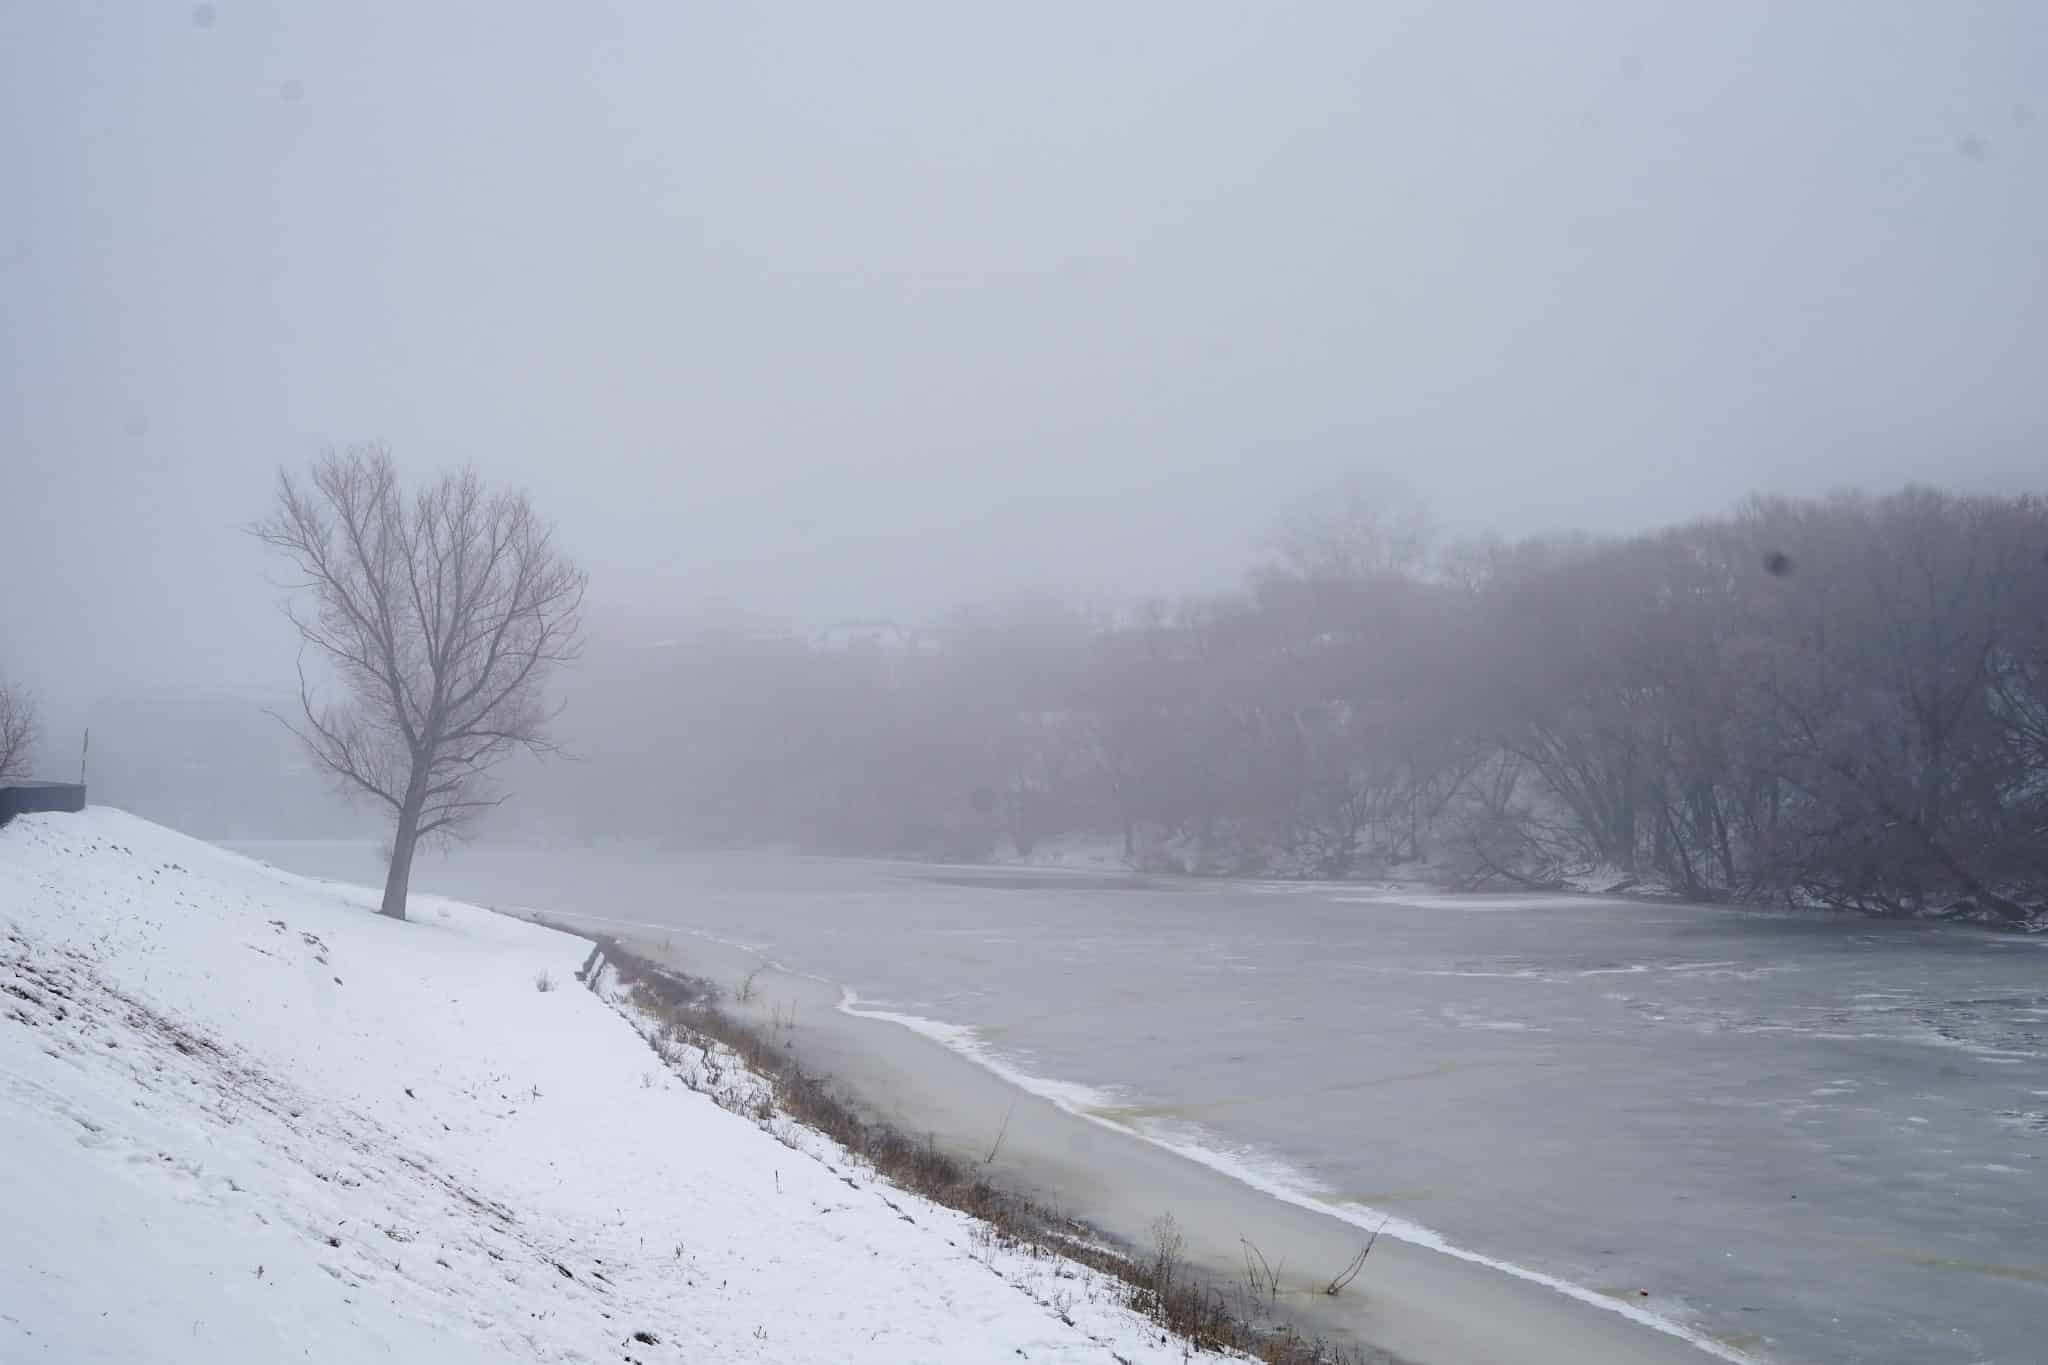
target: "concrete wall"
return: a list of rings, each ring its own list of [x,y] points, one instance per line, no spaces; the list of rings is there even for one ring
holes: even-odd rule
[[[81,784],[22,780],[0,784],[0,825],[4,825],[16,815],[37,812],[79,812],[84,809],[86,788]]]

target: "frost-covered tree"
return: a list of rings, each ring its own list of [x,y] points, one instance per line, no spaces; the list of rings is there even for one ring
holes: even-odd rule
[[[506,799],[490,787],[489,770],[517,751],[549,753],[547,682],[555,666],[576,657],[587,575],[554,547],[552,531],[520,492],[490,492],[472,470],[450,473],[407,493],[387,450],[372,444],[324,455],[305,479],[280,470],[274,512],[251,530],[299,574],[287,613],[301,638],[301,719],[287,723],[344,790],[387,805],[395,823],[381,913],[404,919],[411,863],[420,840],[457,832],[474,816]],[[320,702],[304,671],[308,650],[343,689],[345,701]]]

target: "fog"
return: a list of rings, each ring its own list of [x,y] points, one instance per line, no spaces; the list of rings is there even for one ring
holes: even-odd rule
[[[811,629],[849,618],[929,621],[954,604],[1028,592],[1119,600],[1233,584],[1282,510],[1347,478],[1406,491],[1452,533],[1634,530],[1725,510],[1741,496],[1932,482],[1963,492],[2039,488],[2048,348],[2048,12],[2033,4],[1432,5],[971,7],[948,5],[259,6],[11,3],[0,14],[0,439],[4,439],[0,668],[41,698],[50,746],[68,753],[96,697],[121,690],[288,686],[295,647],[261,550],[237,529],[266,511],[274,471],[332,444],[379,438],[417,476],[464,463],[526,490],[591,574],[594,617],[657,624],[708,612]]]

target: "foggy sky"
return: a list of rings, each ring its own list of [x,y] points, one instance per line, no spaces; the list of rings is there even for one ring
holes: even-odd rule
[[[2041,488],[2048,463],[2048,6],[2032,3],[1320,5],[600,4],[141,4],[0,0],[0,551],[0,671],[28,680],[55,714],[100,687],[288,680],[293,649],[256,547],[234,529],[264,512],[273,469],[334,443],[380,437],[415,474],[464,461],[527,488],[592,574],[599,609],[652,615],[689,596],[815,624],[850,615],[919,619],[952,602],[1030,588],[1126,595],[1231,582],[1278,510],[1354,469],[1409,488],[1454,530],[1629,530],[1721,510],[1750,490],[1805,493],[1924,480],[1966,489]]]

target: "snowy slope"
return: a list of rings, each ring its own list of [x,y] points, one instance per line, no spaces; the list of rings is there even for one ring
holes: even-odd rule
[[[1117,1304],[1117,1290],[1084,1269],[990,1250],[964,1217],[863,1178],[826,1149],[806,1156],[680,1085],[621,1015],[574,981],[586,942],[466,905],[415,896],[411,924],[377,918],[368,893],[294,877],[106,808],[77,815],[24,816],[0,832],[0,1361],[945,1361],[1168,1362],[1183,1353]]]

